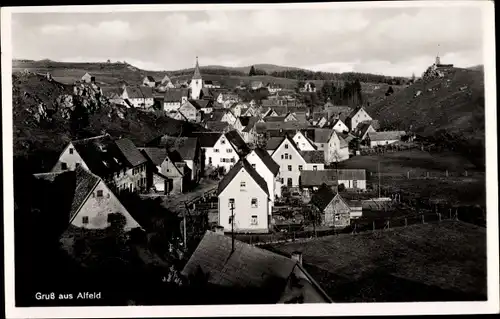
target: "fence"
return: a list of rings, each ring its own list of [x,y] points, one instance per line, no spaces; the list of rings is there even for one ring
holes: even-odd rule
[[[423,179],[446,178],[450,178],[477,177],[481,177],[485,173],[476,171],[464,170],[459,171],[445,170],[438,171],[436,170],[428,171],[420,169],[416,169],[412,170],[409,170],[405,172],[373,172],[367,171],[367,178],[375,182],[380,175],[380,178],[387,178],[410,179]]]

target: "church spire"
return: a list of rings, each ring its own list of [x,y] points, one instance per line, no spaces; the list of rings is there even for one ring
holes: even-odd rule
[[[202,79],[201,74],[199,68],[198,57],[196,57],[196,63],[194,73],[192,78],[193,80]]]

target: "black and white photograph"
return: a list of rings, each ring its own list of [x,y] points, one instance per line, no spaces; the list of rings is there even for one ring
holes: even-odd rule
[[[6,305],[8,318],[120,316],[255,314],[367,314],[498,313],[498,197],[494,15],[493,1],[382,2],[243,4],[217,4],[11,7],[2,9],[2,102]]]

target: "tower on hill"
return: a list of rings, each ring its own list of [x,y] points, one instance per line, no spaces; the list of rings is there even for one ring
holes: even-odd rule
[[[195,100],[200,98],[200,93],[203,87],[203,82],[199,68],[198,57],[196,57],[196,63],[193,76],[190,83],[191,95],[191,99],[195,99]]]

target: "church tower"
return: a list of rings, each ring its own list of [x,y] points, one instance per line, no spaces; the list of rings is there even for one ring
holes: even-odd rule
[[[196,57],[196,63],[194,73],[190,83],[191,95],[191,99],[195,100],[200,98],[200,93],[203,86],[203,82],[199,68],[198,57]]]

